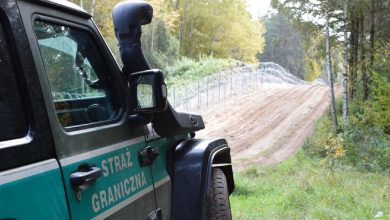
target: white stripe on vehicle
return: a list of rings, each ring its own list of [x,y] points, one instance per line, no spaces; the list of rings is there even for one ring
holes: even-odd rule
[[[111,145],[94,150],[83,153],[77,155],[62,159],[60,161],[61,166],[64,167],[71,164],[80,162],[81,161],[98,156],[117,150],[145,141],[143,136],[140,137],[134,138],[130,140]]]
[[[97,220],[104,219],[110,216],[116,212],[122,209],[148,193],[153,191],[153,186],[150,186],[145,189],[139,192],[133,196],[127,199],[113,207],[107,210],[93,218],[91,219],[93,220]],[[155,183],[155,187],[157,188],[170,181],[170,177],[168,176],[166,176],[166,177]]]
[[[0,185],[6,184],[12,182],[35,175],[59,168],[59,166],[56,160],[54,159],[51,159],[32,164],[1,172],[0,173]]]
[[[157,188],[161,186],[170,181],[170,177],[168,176],[165,177],[157,182],[155,184],[155,188]]]

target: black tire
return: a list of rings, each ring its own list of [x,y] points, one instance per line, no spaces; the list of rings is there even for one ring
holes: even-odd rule
[[[212,172],[210,188],[207,196],[206,207],[206,220],[232,220],[230,207],[229,196],[226,178],[222,170],[218,168],[213,168]]]

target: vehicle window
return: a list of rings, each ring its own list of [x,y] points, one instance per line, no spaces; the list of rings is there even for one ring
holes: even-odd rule
[[[28,125],[22,101],[21,93],[20,95],[16,75],[15,66],[12,59],[4,30],[2,25],[0,22],[0,141],[14,139],[26,136],[28,129]]]
[[[109,120],[115,116],[115,110],[109,88],[108,79],[108,69],[91,36],[87,31],[61,25],[40,21],[35,21],[35,29],[41,54],[50,86],[51,93],[60,123],[65,127],[75,126],[85,124]]]

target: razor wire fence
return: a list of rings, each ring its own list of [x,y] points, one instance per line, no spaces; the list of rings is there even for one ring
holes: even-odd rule
[[[174,108],[179,111],[201,112],[215,105],[221,104],[228,100],[235,100],[241,96],[250,92],[256,89],[262,89],[283,88],[295,85],[309,84],[286,71],[284,68],[277,64],[270,62],[253,65],[243,66],[225,70],[219,73],[208,76],[186,86],[169,88],[168,93],[168,97],[169,101]]]

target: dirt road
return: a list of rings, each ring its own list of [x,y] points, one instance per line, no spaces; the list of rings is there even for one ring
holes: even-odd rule
[[[225,105],[217,108],[210,109],[203,114],[206,125],[206,129],[198,133],[198,137],[214,136],[226,138],[232,150],[231,152],[235,170],[240,170],[246,167],[257,164],[267,165],[280,162],[286,159],[298,151],[303,144],[306,138],[312,134],[315,120],[322,114],[328,105],[328,87],[324,86],[310,85],[297,85],[287,88],[277,88],[259,89],[239,98],[225,102]]]

